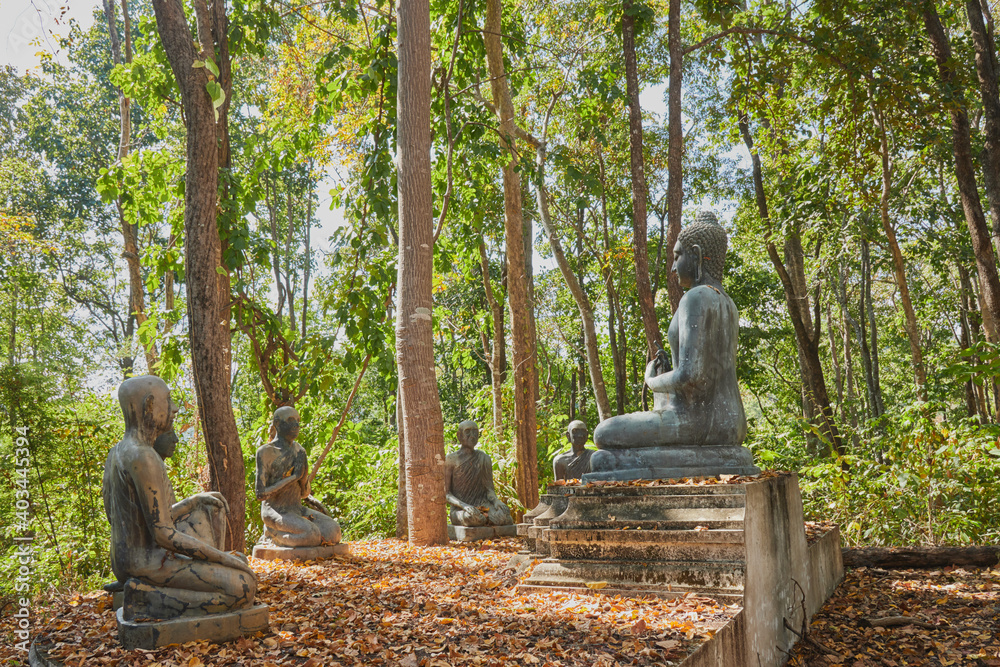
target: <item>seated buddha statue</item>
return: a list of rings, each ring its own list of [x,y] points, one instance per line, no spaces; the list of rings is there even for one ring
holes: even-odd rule
[[[680,232],[674,250],[673,270],[685,292],[667,330],[671,365],[654,358],[646,367],[645,382],[654,395],[653,410],[611,417],[597,426],[593,437],[598,450],[591,458],[592,473],[584,479],[649,479],[758,473],[749,450],[741,446],[748,428],[736,375],[739,315],[735,305],[721,284],[728,241],[726,233],[711,212],[704,212]]]
[[[464,421],[458,425],[458,439],[461,446],[459,450],[448,454],[445,459],[445,480],[446,500],[451,506],[449,517],[453,526],[479,527],[513,525],[513,518],[509,509],[497,496],[495,491],[491,458],[484,452],[476,450],[479,438],[479,428],[474,421]]]

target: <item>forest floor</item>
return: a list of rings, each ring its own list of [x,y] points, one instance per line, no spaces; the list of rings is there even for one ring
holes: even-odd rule
[[[692,595],[674,600],[622,598],[600,594],[517,594],[518,578],[504,566],[523,544],[512,539],[420,549],[396,540],[351,543],[351,556],[306,565],[250,559],[259,577],[258,601],[270,606],[271,633],[242,639],[220,646],[197,642],[150,651],[125,651],[117,645],[115,620],[108,595],[102,591],[64,596],[37,613],[33,637],[50,642],[49,657],[71,667],[95,665],[140,667],[275,666],[397,665],[401,667],[456,667],[460,665],[674,665],[734,616],[739,607]],[[27,656],[14,652],[12,618],[0,619],[0,665],[16,665]]]
[[[870,666],[901,667],[961,666],[1000,667],[1000,568],[952,568],[932,570],[886,570],[874,568],[859,568],[848,571],[843,582],[812,621],[807,640],[797,643],[788,662],[790,667],[866,667]]]
[[[49,656],[71,667],[94,665],[151,667],[385,665],[408,667],[456,667],[468,665],[675,665],[731,618],[739,608],[692,595],[674,600],[627,599],[599,594],[517,594],[518,578],[504,566],[521,545],[516,539],[419,549],[397,540],[353,542],[351,556],[305,565],[251,560],[260,580],[258,600],[270,606],[271,632],[221,645],[193,643],[150,651],[124,651],[118,646],[109,597],[104,591],[63,596],[36,610],[32,636],[49,642]],[[860,568],[852,571],[813,621],[807,640],[795,646],[789,665],[826,667],[970,665],[1000,667],[1000,569],[946,569],[934,571],[892,571]],[[0,621],[0,665],[26,664],[26,655],[14,651],[13,624],[9,614]],[[875,619],[910,615],[919,625],[872,627]]]

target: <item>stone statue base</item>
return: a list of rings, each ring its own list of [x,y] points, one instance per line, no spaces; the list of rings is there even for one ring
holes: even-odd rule
[[[123,606],[124,600],[124,585],[122,582],[115,580],[103,586],[103,589],[112,596],[112,609],[116,611]]]
[[[223,642],[260,631],[269,629],[269,608],[265,605],[257,605],[226,613],[195,616],[188,616],[162,621],[125,621],[123,608],[116,611],[119,641],[126,650],[139,648],[149,650],[170,644],[180,644],[193,641],[209,641],[215,643]]]
[[[688,477],[710,477],[724,474],[749,476],[759,474],[760,470],[754,465],[750,450],[741,446],[670,446],[621,449],[600,449],[591,456],[591,472],[583,476],[583,481],[627,481],[647,479],[678,479]]]
[[[498,538],[503,537],[513,537],[517,535],[516,526],[513,524],[498,526],[486,526],[478,527],[456,526],[449,524],[448,529],[449,539],[463,542],[467,542]]]
[[[262,543],[255,546],[252,553],[253,557],[264,560],[285,560],[306,561],[326,559],[338,556],[347,556],[350,552],[349,544],[343,543],[327,546],[303,547],[283,547],[267,543]]]

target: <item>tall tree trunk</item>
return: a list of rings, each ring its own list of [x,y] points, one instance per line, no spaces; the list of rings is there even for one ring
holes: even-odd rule
[[[631,0],[624,0],[623,5],[622,28],[629,116],[630,161],[633,202],[633,238],[637,293],[646,341],[648,359],[652,359],[662,341],[656,316],[649,278],[647,239],[647,189],[644,168],[642,119],[639,97],[640,91],[635,46],[635,19],[632,14],[633,6]]]
[[[485,243],[480,243],[479,248],[481,268],[485,293],[493,324],[492,329],[492,340],[489,363],[491,375],[492,412],[494,437],[499,447],[501,454],[506,454],[506,448],[504,444],[503,431],[504,414],[502,397],[503,393],[502,388],[506,378],[506,347],[504,305],[502,297],[498,299],[494,293],[490,276],[489,260],[486,251]]]
[[[816,408],[818,424],[832,451],[838,454],[843,454],[842,441],[835,423],[833,411],[829,399],[819,355],[819,329],[812,330],[808,293],[797,293],[795,283],[787,268],[778,253],[772,238],[768,205],[764,188],[761,161],[755,149],[749,127],[749,118],[741,113],[738,122],[744,141],[751,156],[755,198],[759,213],[767,231],[766,249],[784,289],[787,307],[795,334],[804,376],[812,400]],[[795,238],[785,243],[787,256],[795,258]],[[800,278],[804,284],[804,276]]]
[[[510,156],[503,168],[504,218],[508,275],[508,296],[510,305],[513,346],[514,398],[516,432],[515,441],[517,466],[516,486],[520,503],[527,508],[536,506],[539,499],[538,490],[536,438],[536,406],[535,399],[537,391],[535,333],[530,286],[525,255],[520,177],[516,169],[516,155],[513,144],[515,135],[514,111],[503,61],[501,15],[502,9],[500,0],[487,0],[486,15],[483,33],[493,99],[499,113],[501,147]]]
[[[873,379],[871,358],[864,327],[865,318],[864,287],[862,283],[859,310],[859,319],[854,318],[850,311],[846,288],[847,278],[847,268],[843,264],[839,271],[839,284],[837,292],[839,302],[845,319],[854,331],[861,351],[863,369],[865,376],[869,409],[873,418],[877,418],[880,414],[876,408],[881,402],[875,398],[880,392]],[[864,281],[865,272],[862,270],[862,281]],[[849,347],[845,342],[845,349],[849,351]]]
[[[962,350],[967,350],[972,346],[972,341],[969,312],[970,308],[969,292],[971,288],[968,270],[959,262],[957,266],[960,279],[960,335],[959,342]],[[972,417],[979,413],[979,404],[974,384],[970,378],[965,384],[965,397],[968,417]],[[978,361],[974,356],[967,359],[971,365],[978,365]]]
[[[189,334],[195,387],[208,455],[211,488],[222,493],[230,505],[227,548],[242,551],[245,547],[245,467],[231,402],[231,338],[229,322],[229,280],[222,262],[222,246],[216,217],[219,206],[219,152],[228,153],[228,141],[220,142],[219,131],[225,136],[224,127],[217,128],[213,101],[206,89],[209,75],[207,68],[193,68],[194,60],[211,58],[228,72],[228,53],[220,42],[226,28],[215,21],[222,12],[218,4],[214,17],[202,3],[195,3],[197,9],[198,39],[203,52],[196,52],[181,0],[154,0],[153,6],[161,41],[180,89],[185,119],[187,152],[185,200],[185,271],[187,283]]]
[[[977,186],[971,151],[970,130],[964,92],[956,78],[953,66],[951,47],[937,13],[934,0],[924,0],[922,9],[924,22],[938,67],[947,106],[951,115],[952,127],[953,152],[955,160],[955,172],[967,225],[969,229],[981,284],[983,302],[989,318],[984,311],[984,324],[987,328],[987,337],[992,342],[998,342],[997,328],[1000,324],[1000,284],[995,257]]]
[[[677,277],[672,271],[673,259],[673,249],[681,230],[683,198],[683,144],[681,99],[683,66],[683,49],[681,39],[680,0],[669,0],[668,30],[668,50],[670,60],[668,94],[668,175],[667,212],[668,228],[665,252],[665,269],[672,314],[676,312],[683,293]]]
[[[808,333],[814,330],[808,295],[808,286],[805,273],[805,261],[801,238],[798,228],[793,228],[786,237],[783,246],[783,254],[788,276],[799,307],[799,315],[802,319],[804,328]],[[804,346],[798,344],[797,351],[801,383],[801,405],[803,416],[809,423],[815,423],[819,410],[813,397],[811,380],[809,376],[809,362],[806,356],[807,352]],[[820,446],[819,440],[814,434],[810,433],[806,435],[810,451],[817,453]]]
[[[594,316],[593,307],[580,282],[570,266],[550,217],[547,189],[544,184],[545,170],[545,157],[544,146],[536,150],[536,171],[537,175],[536,190],[537,202],[542,225],[562,276],[576,304],[581,317],[584,336],[584,345],[586,353],[589,373],[597,407],[599,421],[603,421],[611,415],[611,409],[604,379]]]
[[[882,184],[880,200],[880,215],[881,223],[887,239],[893,262],[895,281],[900,294],[900,299],[904,312],[906,333],[909,342],[915,382],[918,398],[923,401],[927,401],[926,386],[926,374],[923,362],[919,328],[912,302],[905,272],[905,264],[889,214],[889,201],[891,193],[892,167],[889,154],[888,136],[883,115],[876,106],[874,100],[870,101],[876,128],[879,134]]]
[[[140,252],[138,246],[138,226],[127,222],[124,212],[122,195],[115,202],[123,238],[123,254],[128,269],[129,281],[129,318],[135,318],[136,324],[141,328],[148,318],[145,311],[144,284],[141,274]],[[115,65],[132,63],[131,26],[127,0],[121,0],[121,5],[125,35],[125,47],[123,55],[121,46],[113,1],[104,0],[103,9],[109,32],[113,61]],[[130,152],[131,134],[130,99],[119,88],[118,93],[120,121],[120,132],[117,160],[120,164]],[[153,374],[158,361],[158,356],[155,343],[143,345],[147,364],[147,372]],[[131,368],[127,368],[125,374],[131,374]]]
[[[1000,255],[1000,87],[997,82],[1000,70],[998,66],[994,36],[984,20],[983,11],[989,11],[988,3],[981,4],[981,0],[967,0],[966,7],[972,33],[976,67],[983,109],[984,148],[981,154],[984,184],[988,202],[994,252]]]
[[[870,334],[870,347],[871,369],[873,388],[873,396],[876,405],[878,416],[885,414],[885,409],[880,384],[880,372],[878,330],[871,290],[873,279],[873,269],[870,256],[870,245],[866,237],[861,237],[862,261],[862,283],[861,288],[862,300],[859,306],[859,316],[864,320],[867,316],[867,322]]]
[[[430,152],[430,75],[431,69],[429,0],[398,0],[398,88],[397,109],[399,222],[398,291],[396,330],[396,355],[400,392],[401,413],[400,426],[404,438],[409,543],[422,546],[444,544],[448,541],[445,506],[443,423],[435,370],[432,317],[433,227]]]
[[[844,394],[844,372],[841,361],[837,334],[839,333],[837,328],[834,324],[832,305],[828,302],[826,311],[827,325],[830,349],[830,354],[834,369],[834,377],[837,396],[837,405],[839,410],[841,421],[846,422],[846,418]]]
[[[602,262],[602,274],[608,301],[609,316],[608,320],[609,336],[615,379],[616,414],[620,415],[625,413],[625,397],[627,381],[626,356],[627,338],[617,334],[615,321],[618,314],[619,332],[623,324],[620,313],[617,295],[610,263],[612,254],[609,227],[607,199],[607,181],[602,147],[600,141],[595,141],[594,146],[598,160],[600,191],[601,217],[603,246],[605,256]]]
[[[304,240],[305,250],[303,274],[302,299],[301,326],[301,339],[305,340],[307,331],[308,299],[308,295],[309,283],[311,275],[311,220],[313,212],[313,202],[311,192],[307,196],[307,207],[305,219]]]

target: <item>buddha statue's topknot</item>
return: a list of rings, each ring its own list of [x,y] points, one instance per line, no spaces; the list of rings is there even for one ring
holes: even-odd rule
[[[693,252],[695,244],[700,247],[702,254],[702,269],[720,281],[722,280],[728,241],[727,234],[719,223],[715,214],[709,210],[702,210],[697,214],[695,222],[683,228],[679,234],[678,240],[686,250]]]

